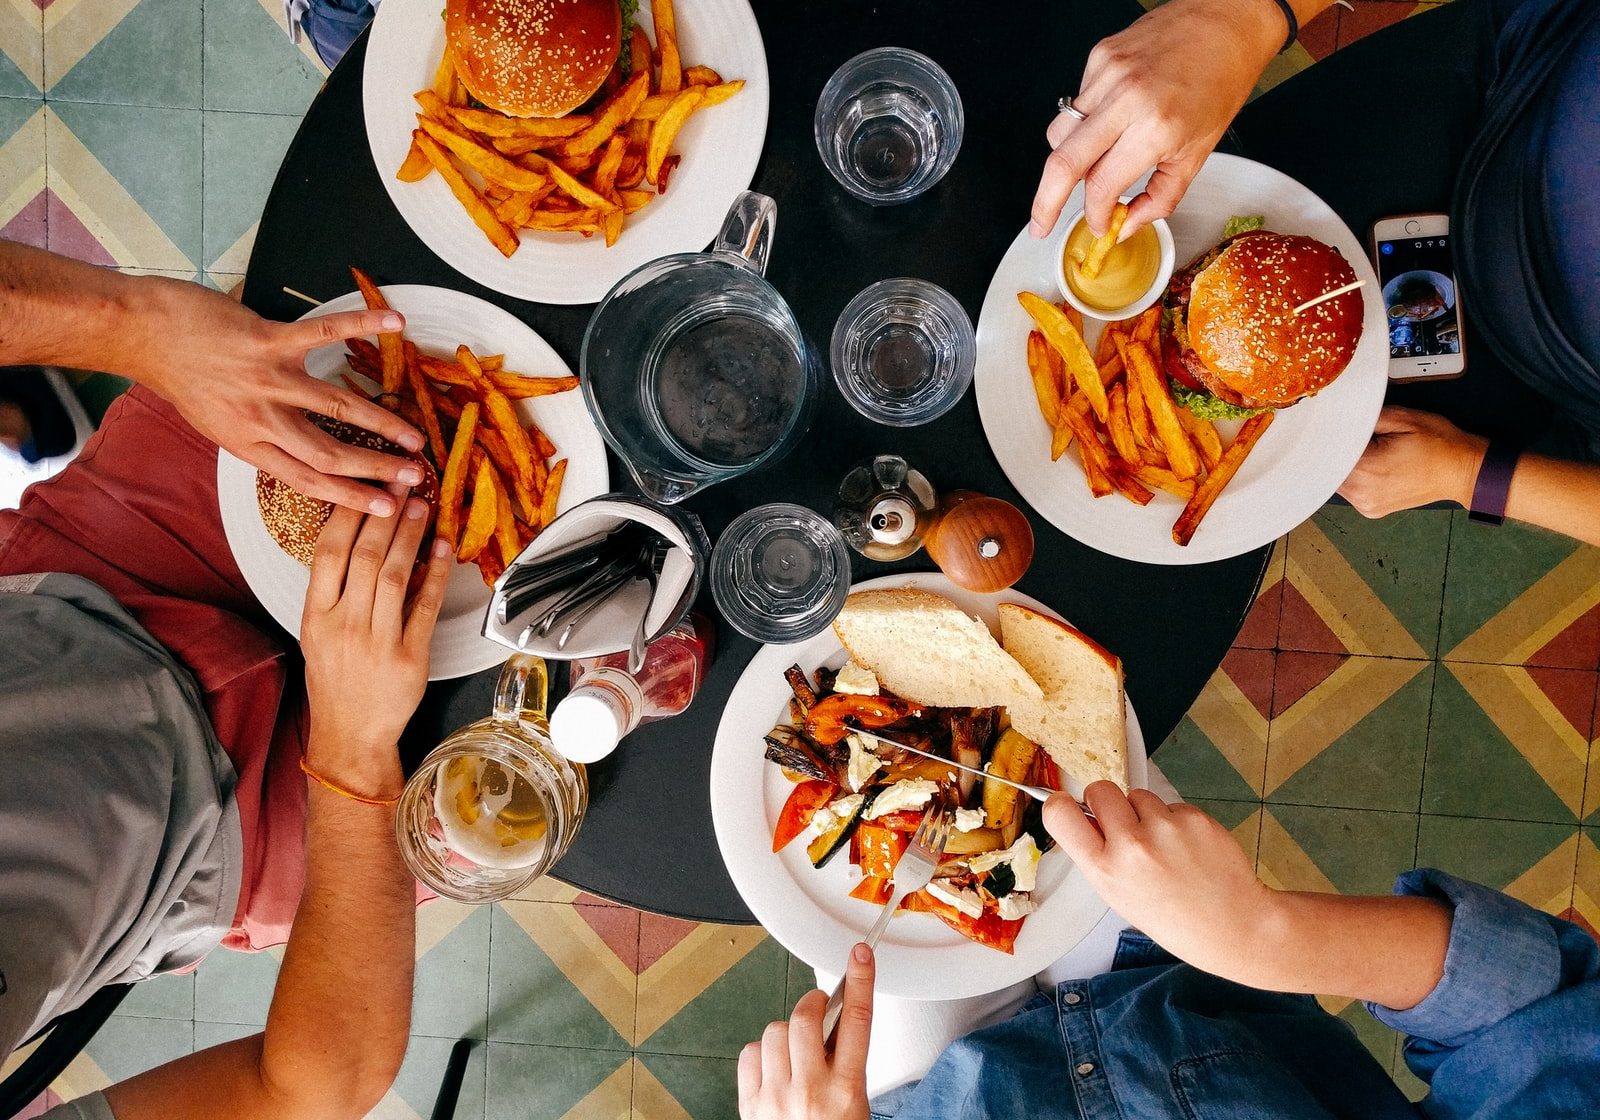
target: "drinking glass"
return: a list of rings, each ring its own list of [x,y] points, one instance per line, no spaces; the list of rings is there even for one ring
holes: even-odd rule
[[[961,146],[965,118],[958,91],[948,74],[934,61],[915,51],[890,47],[868,51],[849,60],[835,72],[821,92],[814,119],[815,140],[824,164],[841,185],[854,196],[877,206],[909,201],[932,187],[948,172]]]
[[[742,474],[781,456],[805,433],[815,401],[821,365],[787,303],[763,277],[777,220],[775,202],[766,196],[745,191],[735,202],[710,252],[671,255],[645,264],[619,282],[595,311],[584,336],[580,360],[583,395],[600,431],[646,495],[663,504],[676,503],[702,487]]]
[[[839,613],[849,592],[851,576],[849,551],[839,530],[832,522],[806,507],[777,502],[752,509],[734,520],[719,538],[710,562],[713,597],[725,620],[746,636],[768,644],[801,641],[823,631]]]
[[[850,302],[837,320],[831,340],[832,373],[841,393],[860,413],[882,424],[903,427],[927,423],[949,410],[965,392],[974,376],[976,349],[973,325],[959,302],[944,289],[916,278],[892,278],[870,285]]]
[[[504,664],[496,689],[491,715],[451,734],[424,759],[403,790],[397,809],[397,839],[404,862],[416,878],[439,895],[465,903],[484,903],[502,900],[545,873],[562,857],[579,831],[588,801],[585,767],[568,761],[553,748],[545,714],[548,680],[545,663],[539,657],[517,653]]]

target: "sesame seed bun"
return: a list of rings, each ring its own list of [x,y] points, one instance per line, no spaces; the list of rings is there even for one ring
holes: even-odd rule
[[[1319,391],[1342,373],[1356,350],[1363,328],[1363,304],[1360,292],[1347,293],[1295,315],[1292,308],[1356,280],[1352,267],[1337,250],[1313,238],[1262,232],[1236,238],[1192,278],[1187,309],[1187,340],[1197,361],[1188,362],[1188,369],[1215,397],[1244,408],[1284,407]]]
[[[311,564],[318,537],[333,508],[331,503],[305,495],[269,473],[258,470],[255,485],[259,509],[265,526],[272,537],[287,554],[307,566]],[[341,442],[412,460],[423,470],[423,482],[412,489],[412,494],[436,508],[439,495],[438,478],[431,464],[419,454],[414,454],[369,431],[323,416],[313,416],[311,420]]]
[[[621,43],[621,16],[617,0],[447,0],[445,12],[446,42],[457,73],[472,96],[490,108],[517,117],[559,117],[573,110],[593,97],[618,60]]]

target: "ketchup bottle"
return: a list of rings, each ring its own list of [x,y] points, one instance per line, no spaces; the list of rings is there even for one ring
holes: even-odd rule
[[[555,708],[550,718],[550,733],[555,748],[573,762],[592,763],[614,752],[621,739],[643,724],[677,715],[689,706],[702,684],[711,652],[712,624],[697,612],[670,631],[648,645],[643,666],[637,675],[628,672],[628,651],[572,661],[569,671],[569,693]]]

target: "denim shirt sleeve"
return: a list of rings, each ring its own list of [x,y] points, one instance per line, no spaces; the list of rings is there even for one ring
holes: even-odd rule
[[[1493,890],[1432,869],[1418,869],[1399,876],[1394,893],[1437,898],[1452,905],[1454,913],[1442,977],[1430,995],[1409,1010],[1398,1011],[1368,1002],[1367,1009],[1381,1022],[1408,1035],[1452,1049],[1472,1035],[1557,992],[1600,977],[1600,949],[1584,931]]]

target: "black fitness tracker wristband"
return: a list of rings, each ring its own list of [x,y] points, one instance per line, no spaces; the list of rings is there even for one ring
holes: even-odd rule
[[[1497,527],[1503,523],[1512,480],[1521,451],[1517,445],[1505,440],[1491,440],[1477,475],[1469,509],[1469,520]]]
[[[1288,30],[1287,36],[1279,54],[1286,52],[1296,42],[1299,32],[1299,25],[1297,16],[1289,0],[1274,0],[1287,22]]]

